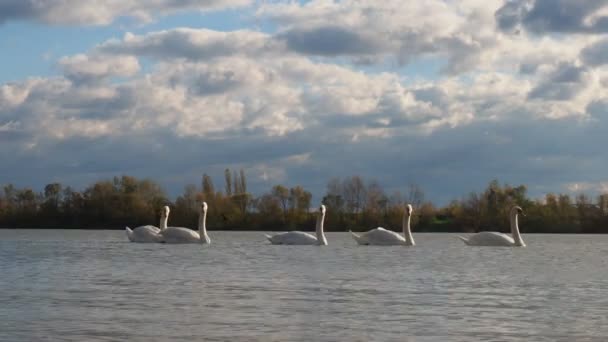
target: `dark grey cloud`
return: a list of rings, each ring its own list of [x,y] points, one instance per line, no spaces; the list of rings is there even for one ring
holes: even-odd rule
[[[482,53],[496,45],[495,37],[487,34],[478,28],[488,22],[485,10],[462,11],[456,3],[446,3],[442,1],[433,1],[427,4],[391,0],[372,3],[357,1],[333,2],[325,4],[321,2],[297,3],[287,6],[281,3],[272,3],[261,5],[257,15],[278,24],[283,31],[275,37],[284,43],[290,50],[304,55],[330,57],[348,57],[350,62],[364,65],[393,64],[406,65],[423,56],[433,58],[439,56],[448,60],[441,72],[449,74],[456,74],[468,71],[480,62]],[[431,12],[436,19],[426,20]]]
[[[233,65],[229,69],[230,63],[225,63],[222,67],[212,68],[196,68],[196,66],[175,72],[168,77],[167,83],[172,87],[178,87],[182,85],[186,86],[191,95],[196,96],[208,96],[217,95],[233,91],[246,84],[248,75],[243,74],[242,68],[238,68]]]
[[[34,16],[34,14],[38,11],[36,7],[36,3],[33,1],[22,0],[24,1],[4,1],[0,2],[0,24],[12,19],[28,19]]]
[[[161,59],[172,59],[176,58],[192,60],[206,60],[214,58],[241,54],[256,55],[263,55],[269,53],[275,53],[281,48],[265,34],[253,31],[244,31],[223,32],[201,29],[178,28],[173,30],[154,32],[139,36],[128,34],[121,40],[111,40],[100,45],[96,48],[97,52],[108,54],[121,54],[150,57]]]
[[[552,73],[548,75],[546,79],[540,82],[536,87],[532,89],[528,95],[528,98],[533,99],[558,100],[570,100],[584,90],[587,85],[588,80],[587,77],[588,69],[583,66],[577,66],[567,63],[560,63]]]
[[[139,62],[135,57],[129,56],[95,55],[88,56],[80,54],[75,56],[61,58],[58,64],[65,77],[77,85],[94,85],[103,83],[112,77],[127,77],[136,74],[139,70]]]
[[[519,64],[519,73],[521,74],[528,75],[532,75],[536,73],[538,69],[542,64],[542,62],[540,61],[524,61]]]
[[[590,21],[589,18],[608,5],[608,0],[507,0],[503,6],[497,10],[495,14],[498,27],[504,31],[514,31],[520,28],[524,28],[528,31],[538,34],[549,33],[553,32],[558,33],[604,33],[608,32],[608,16],[604,15],[598,15]]]
[[[154,16],[160,16],[182,11],[192,11],[215,10],[248,5],[251,0],[185,0],[181,1],[169,0],[152,1],[134,0],[113,1],[109,0],[92,1],[72,0],[1,0],[0,5],[0,24],[13,20],[30,20],[53,25],[81,25],[85,26],[110,24],[118,17],[130,17],[145,21],[151,20]]]
[[[449,99],[446,93],[442,89],[432,86],[426,87],[413,90],[412,92],[417,100],[420,101],[432,103],[434,105],[442,108],[446,108],[449,103]]]
[[[608,64],[608,39],[603,39],[585,48],[581,52],[581,58],[585,64],[592,66],[596,66]]]
[[[483,121],[460,127],[441,129],[427,136],[404,134],[386,139],[366,138],[346,144],[324,141],[321,149],[314,149],[319,143],[311,142],[313,164],[301,178],[310,179],[320,178],[325,182],[332,177],[341,177],[357,174],[369,179],[376,179],[388,190],[405,190],[410,183],[417,183],[424,189],[429,199],[444,204],[473,190],[482,190],[492,178],[512,184],[526,184],[533,196],[539,196],[548,191],[565,192],[564,184],[583,180],[591,182],[606,181],[601,169],[608,165],[602,156],[602,144],[608,142],[608,138],[601,133],[608,123],[607,118],[599,123],[581,123],[574,119],[560,120],[518,120],[498,122]],[[324,182],[315,189],[315,195],[324,192]]]
[[[587,113],[591,115],[594,118],[603,122],[608,123],[608,99],[601,100],[597,100],[590,103],[587,107]]]
[[[196,94],[203,96],[213,94],[221,94],[237,87],[242,84],[242,80],[240,80],[234,71],[228,70],[227,71],[211,73],[202,73],[197,76],[190,89]]]
[[[8,121],[4,122],[0,121],[0,142],[3,144],[13,144],[14,147],[19,143],[21,143],[28,138],[28,134],[18,127],[20,125],[15,125],[13,121]]]
[[[437,54],[446,55],[447,62],[442,72],[450,74],[457,74],[471,69],[479,60],[479,56],[484,46],[487,47],[493,43],[483,41],[471,40],[469,36],[453,35],[444,37],[436,36],[431,32],[405,28],[401,31],[393,32],[386,32],[370,30],[365,27],[356,27],[352,28],[347,26],[328,25],[310,28],[306,27],[296,27],[275,36],[274,38],[285,43],[287,48],[297,53],[312,56],[337,57],[351,57],[355,63],[366,65],[378,64],[386,60],[386,57],[391,57],[400,65],[408,64],[420,56]]]
[[[223,170],[227,167],[246,167],[261,162],[271,163],[291,155],[307,152],[309,147],[298,136],[270,138],[266,137],[241,135],[239,139],[212,139],[185,137],[179,137],[160,130],[140,134],[136,132],[122,137],[101,137],[97,138],[77,137],[60,140],[39,139],[35,147],[28,149],[21,148],[17,142],[0,146],[0,153],[5,154],[10,148],[12,158],[0,166],[0,185],[11,182],[23,186],[33,186],[40,189],[47,183],[57,180],[81,188],[97,180],[124,174],[145,178],[151,178],[161,183],[172,196],[178,195],[186,184],[200,184],[200,177],[206,172],[212,175],[217,183],[222,180]],[[250,168],[248,173],[250,177],[249,182],[253,191],[261,192],[267,190],[266,181],[260,180]],[[43,177],[40,170],[44,170]]]
[[[445,73],[450,74],[457,74],[468,71],[474,68],[475,65],[479,63],[480,56],[484,49],[489,49],[494,43],[467,39],[459,36],[455,36],[453,37],[439,39],[434,45],[434,52],[441,52],[447,56],[447,65],[441,70]]]
[[[137,104],[137,94],[133,87],[127,86],[119,86],[114,89],[112,96],[96,97],[79,97],[77,96],[64,98],[59,105],[66,110],[62,113],[67,116],[74,115],[80,119],[108,119],[124,115]]]
[[[379,37],[368,36],[358,31],[339,26],[323,26],[321,27],[292,29],[278,36],[278,39],[284,40],[289,48],[299,53],[310,55],[331,56],[368,54],[372,55],[384,50],[380,41]]]
[[[388,193],[398,190],[405,191],[410,183],[420,184],[429,199],[443,205],[474,190],[482,190],[492,178],[513,184],[526,184],[534,197],[549,191],[566,191],[563,184],[580,181],[593,182],[606,181],[604,171],[608,166],[603,150],[608,141],[604,133],[608,125],[605,102],[591,104],[589,109],[597,119],[593,122],[579,122],[575,119],[555,120],[510,120],[499,122],[481,121],[465,126],[442,128],[428,135],[402,134],[387,138],[366,137],[351,142],[336,129],[347,122],[326,126],[324,122],[287,135],[270,137],[257,134],[241,134],[228,138],[180,137],[160,129],[120,136],[95,138],[77,137],[60,140],[39,140],[35,148],[23,149],[14,144],[0,144],[0,154],[11,153],[12,158],[0,166],[1,182],[40,188],[50,181],[58,181],[81,188],[96,180],[124,174],[151,178],[160,182],[172,196],[178,195],[188,183],[199,184],[202,173],[211,174],[220,189],[223,169],[244,167],[249,177],[249,187],[256,195],[266,191],[274,184],[301,185],[313,192],[316,200],[320,200],[325,191],[326,183],[333,177],[360,175],[368,180],[377,179]],[[261,164],[284,169],[287,179],[261,179],[254,166]],[[310,160],[301,164],[283,161],[288,156],[310,153]]]

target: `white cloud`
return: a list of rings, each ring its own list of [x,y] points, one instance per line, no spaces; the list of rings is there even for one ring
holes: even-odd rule
[[[5,108],[13,107],[18,105],[22,103],[28,97],[31,87],[36,81],[27,81],[27,82],[7,84],[3,84],[0,88],[0,109]]]
[[[98,45],[91,53],[61,58],[59,63],[70,84],[61,79],[39,81],[35,94],[25,101],[27,84],[4,85],[2,93],[7,105],[27,113],[22,119],[45,118],[51,128],[53,120],[57,121],[52,135],[64,137],[71,135],[115,135],[128,134],[132,131],[167,130],[178,136],[229,137],[242,134],[285,135],[319,125],[330,127],[336,136],[386,138],[407,133],[428,134],[442,127],[455,127],[479,120],[504,121],[515,115],[555,118],[584,115],[588,104],[600,97],[601,79],[590,69],[566,63],[541,64],[532,75],[522,78],[515,73],[499,72],[483,67],[465,77],[450,77],[407,84],[400,75],[390,72],[364,73],[351,66],[331,63],[328,59],[316,63],[306,56],[286,53],[270,34],[243,30],[227,33],[201,29],[179,29],[138,35],[128,34],[122,41],[114,40]],[[153,57],[156,63],[148,74],[138,75],[140,57]],[[129,77],[115,82],[103,82],[115,76]],[[52,87],[42,87],[51,83],[60,85]]]
[[[583,182],[575,182],[569,183],[564,186],[569,192],[576,193],[590,192],[597,193],[608,193],[608,181],[596,182],[595,183],[582,181]]]
[[[139,64],[137,59],[132,56],[93,55],[89,56],[82,54],[69,57],[64,57],[59,60],[59,64],[65,76],[74,82],[81,83],[92,83],[101,81],[114,76],[121,76],[126,77],[135,75],[139,70]]]

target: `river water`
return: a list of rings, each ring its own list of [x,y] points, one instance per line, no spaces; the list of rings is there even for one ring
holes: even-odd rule
[[[0,230],[0,341],[368,341],[608,341],[608,236],[574,235],[524,235],[528,248],[469,247],[449,234],[415,234],[416,247],[389,247],[357,246],[347,233],[328,233],[329,246],[271,246],[260,232],[210,232],[212,245],[129,244],[123,231],[27,230]]]

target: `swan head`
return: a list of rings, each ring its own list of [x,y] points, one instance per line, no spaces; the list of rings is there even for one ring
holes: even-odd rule
[[[163,217],[167,217],[169,216],[170,210],[169,206],[163,206],[163,208],[161,210],[161,216]]]
[[[202,202],[201,206],[201,210],[204,212],[207,212],[208,208],[208,206],[206,202]]]
[[[319,209],[319,213],[324,214],[326,213],[326,209],[325,205],[321,204],[323,205],[320,205]]]
[[[411,204],[407,204],[405,209],[406,211],[407,216],[411,216],[413,213],[413,208]]]
[[[522,216],[526,216],[523,210],[520,206],[513,206],[511,210],[511,214],[514,215],[521,214]]]

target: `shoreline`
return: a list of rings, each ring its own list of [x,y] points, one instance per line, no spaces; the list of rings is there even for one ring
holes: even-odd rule
[[[5,230],[62,230],[95,231],[124,231],[124,228],[35,228],[31,227],[25,228],[20,228],[0,227],[0,231]],[[315,231],[310,229],[291,229],[265,230],[249,229],[251,230],[243,229],[211,229],[207,228],[207,231],[222,232],[286,232],[295,230],[306,231]],[[570,233],[566,232],[521,232],[525,235],[596,235],[600,236],[604,235],[608,235],[607,233],[596,233],[574,232]],[[444,231],[420,231],[416,232],[414,229],[413,233],[420,234],[474,234],[477,232],[452,231],[448,232]],[[349,233],[349,230],[326,230],[325,233]],[[496,231],[508,234],[510,232],[506,231]],[[355,233],[366,232],[364,231],[352,231]],[[400,230],[392,230],[395,232],[400,232]]]

